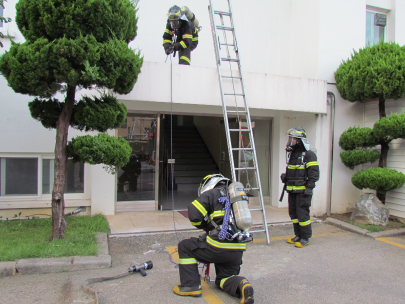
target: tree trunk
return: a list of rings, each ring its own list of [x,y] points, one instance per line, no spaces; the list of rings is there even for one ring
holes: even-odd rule
[[[385,106],[385,99],[381,97],[379,99],[379,113],[380,121],[382,117],[386,117]]]
[[[67,143],[69,123],[72,114],[75,97],[75,86],[68,86],[65,103],[57,121],[56,130],[55,159],[55,166],[54,185],[52,193],[52,240],[64,238],[64,231],[66,228],[66,223],[64,215],[65,204],[64,201],[64,189],[66,173],[67,159]]]
[[[377,197],[382,203],[383,204],[385,205],[386,193],[381,193],[377,191],[376,197],[377,195]]]
[[[387,165],[387,159],[389,147],[389,146],[390,145],[382,140],[380,142],[381,147],[381,151],[379,159],[379,167],[384,169]],[[386,100],[381,97],[380,96],[379,103],[379,116],[381,121],[381,118],[386,117],[385,106],[385,101]],[[385,203],[386,193],[381,193],[377,191],[377,197],[384,205]]]

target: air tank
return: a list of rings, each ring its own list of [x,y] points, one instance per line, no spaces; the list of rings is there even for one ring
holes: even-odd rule
[[[181,7],[182,14],[183,13],[184,13],[190,21],[195,17],[195,14],[191,12],[191,10],[186,6],[185,6]],[[198,28],[199,26],[199,22],[196,18],[193,21],[195,27]]]
[[[253,226],[253,222],[250,211],[248,207],[248,198],[245,193],[243,184],[239,182],[235,182],[230,184],[228,188],[230,200],[232,204],[233,211],[238,229],[243,230],[241,231],[247,232]]]

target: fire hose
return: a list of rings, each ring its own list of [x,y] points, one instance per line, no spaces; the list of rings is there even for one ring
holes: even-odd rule
[[[140,272],[142,276],[146,276],[147,275],[145,271],[145,270],[154,268],[153,267],[153,265],[152,261],[148,261],[140,265],[139,263],[133,262],[126,272],[124,272],[115,276],[105,277],[101,277],[91,278],[84,281],[82,285],[83,290],[86,292],[94,295],[96,300],[96,304],[98,304],[99,298],[99,292],[92,288],[88,286],[88,285],[100,282],[112,280],[120,278],[127,276],[136,272]]]

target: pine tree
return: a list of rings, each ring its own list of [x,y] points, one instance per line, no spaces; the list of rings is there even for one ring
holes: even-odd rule
[[[393,43],[382,43],[367,47],[353,54],[350,59],[342,63],[335,73],[337,87],[342,97],[352,102],[379,99],[379,116],[380,120],[375,123],[373,128],[350,128],[342,134],[339,143],[342,149],[347,151],[341,153],[342,162],[352,169],[357,165],[375,161],[379,158],[379,168],[373,168],[356,173],[352,178],[352,183],[360,189],[367,188],[377,190],[377,196],[384,204],[387,191],[401,187],[405,182],[405,175],[394,170],[386,169],[390,141],[399,138],[405,138],[405,115],[393,114],[386,118],[385,103],[386,99],[398,99],[405,96],[405,48]],[[369,149],[380,144],[380,152]]]
[[[119,103],[113,96],[106,94],[99,96],[86,96],[77,101],[76,92],[80,89],[103,88],[121,94],[127,94],[132,90],[141,68],[143,60],[139,53],[129,48],[128,43],[134,39],[137,33],[137,2],[128,0],[21,0],[16,5],[16,22],[26,41],[22,43],[13,43],[9,51],[0,58],[0,71],[7,80],[9,85],[15,92],[37,97],[28,104],[32,117],[41,122],[44,127],[56,129],[55,159],[55,179],[52,195],[52,239],[63,238],[66,225],[64,217],[64,189],[67,159],[71,158],[75,161],[82,161],[92,164],[105,164],[112,169],[123,166],[128,162],[131,152],[129,145],[123,138],[115,138],[104,133],[106,130],[119,127],[125,119],[127,111],[125,105]],[[67,143],[69,126],[80,130],[101,132],[96,136],[80,136]],[[65,97],[62,101],[53,97],[57,93],[63,93]]]

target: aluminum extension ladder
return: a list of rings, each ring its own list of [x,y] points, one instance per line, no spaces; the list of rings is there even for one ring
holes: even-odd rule
[[[245,172],[247,181],[245,192],[256,191],[260,200],[260,209],[250,209],[250,211],[261,211],[263,218],[263,229],[251,231],[251,233],[261,232],[265,232],[267,244],[270,244],[270,241],[265,212],[258,165],[248,104],[246,96],[240,56],[237,42],[232,10],[231,0],[217,0],[217,2],[227,2],[227,11],[219,11],[214,9],[213,0],[210,0],[209,11],[217,65],[220,87],[223,110],[224,121],[233,183],[237,181],[235,172],[238,171],[239,177]],[[228,115],[232,116],[236,116],[239,123],[239,128],[235,129],[230,129]],[[231,132],[239,132],[239,146],[234,148],[231,142]],[[244,167],[239,165],[235,167],[233,153],[239,153],[239,161],[243,155]],[[249,179],[249,173],[255,175],[256,186],[251,187]],[[229,66],[229,70],[221,69],[221,62],[226,62]],[[246,161],[248,155],[253,162],[253,167],[249,167]],[[248,133],[249,137],[249,144],[244,146],[244,137]],[[235,92],[235,85],[239,86],[241,91]],[[242,129],[242,120],[247,128]],[[229,105],[232,98],[235,105]],[[220,24],[215,23],[219,20]],[[235,75],[233,74],[238,70]],[[225,63],[222,68],[226,65]]]

